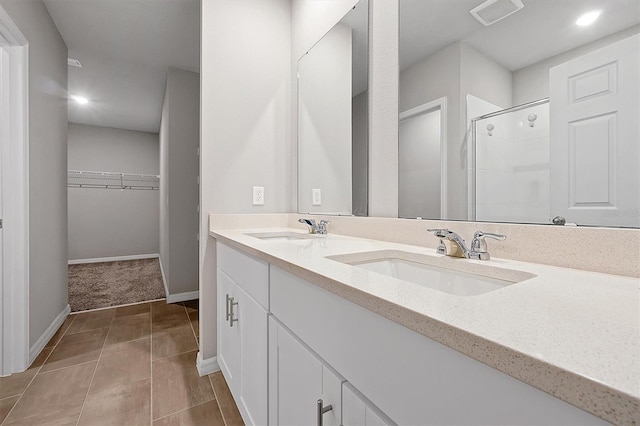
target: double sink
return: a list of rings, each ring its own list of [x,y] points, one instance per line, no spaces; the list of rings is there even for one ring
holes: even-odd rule
[[[433,256],[398,250],[382,250],[375,251],[352,253],[326,257],[328,259],[368,271],[435,290],[458,296],[476,296],[506,287],[535,277],[536,275],[526,272],[492,266],[483,262],[475,262],[464,259],[457,259],[445,256]],[[267,241],[296,241],[314,239],[319,237],[315,235],[284,231],[280,232],[249,233],[245,235]]]

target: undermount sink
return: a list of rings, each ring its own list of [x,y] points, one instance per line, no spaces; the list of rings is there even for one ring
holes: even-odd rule
[[[463,259],[429,256],[414,253],[399,251],[378,251],[334,256],[328,258],[376,273],[416,284],[421,286],[459,296],[475,296],[503,288],[535,277],[536,275],[526,272],[507,269],[470,262]]]
[[[312,239],[317,238],[315,235],[305,234],[293,232],[289,232],[285,231],[279,232],[250,233],[245,234],[245,235],[263,240],[274,241],[295,241]]]

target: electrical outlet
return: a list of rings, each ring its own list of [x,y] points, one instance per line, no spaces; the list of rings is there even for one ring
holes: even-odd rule
[[[315,206],[319,206],[322,204],[321,197],[321,189],[312,189],[312,205]]]
[[[264,205],[264,187],[260,187],[254,186],[253,189],[253,205]]]

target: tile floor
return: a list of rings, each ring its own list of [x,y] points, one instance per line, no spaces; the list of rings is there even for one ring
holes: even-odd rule
[[[122,426],[145,425],[243,425],[242,420],[224,379],[220,372],[200,378],[195,365],[198,346],[198,301],[170,304],[160,301],[148,303],[70,315],[27,371],[0,379],[0,425],[115,425]]]

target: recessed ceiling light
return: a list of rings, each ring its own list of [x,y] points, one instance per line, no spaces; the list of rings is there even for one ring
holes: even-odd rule
[[[79,96],[72,96],[71,98],[75,101],[80,104],[86,104],[90,101],[87,98]]]
[[[584,14],[576,21],[576,25],[581,26],[588,26],[592,24],[598,19],[602,12],[601,10],[595,10],[597,11],[592,11]]]

